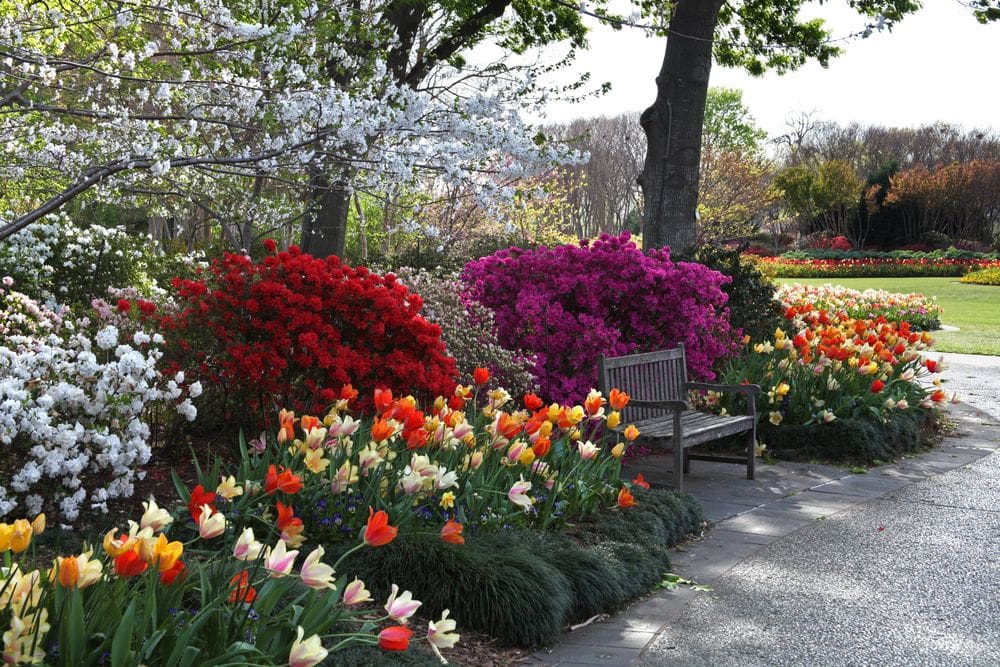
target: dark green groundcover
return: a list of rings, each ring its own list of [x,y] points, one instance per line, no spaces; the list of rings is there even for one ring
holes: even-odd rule
[[[831,422],[806,426],[784,425],[776,427],[765,423],[759,430],[759,439],[767,445],[767,452],[777,458],[802,461],[817,460],[834,463],[867,465],[894,460],[905,454],[919,450],[927,445],[932,427],[931,418],[915,411],[899,412],[893,419],[885,421],[875,418],[860,418],[838,419]]]
[[[377,600],[386,597],[393,582],[422,602],[421,614],[435,619],[446,608],[463,628],[488,634],[505,645],[531,648],[553,643],[568,625],[601,613],[614,612],[650,590],[670,568],[669,547],[700,531],[703,521],[701,508],[693,497],[668,490],[636,490],[637,507],[602,511],[591,520],[564,534],[520,529],[466,535],[466,545],[447,544],[436,534],[404,534],[385,547],[360,551],[341,566],[341,571],[358,574]]]
[[[876,417],[840,418],[828,423],[805,425],[775,425],[765,422],[758,426],[758,441],[766,444],[766,455],[779,459],[804,462],[817,461],[838,465],[871,465],[894,460],[908,453],[914,452],[933,444],[935,429],[933,418],[924,412],[907,411],[897,413],[893,419],[883,421]],[[741,438],[722,440],[697,448],[703,452],[739,454],[746,450]]]

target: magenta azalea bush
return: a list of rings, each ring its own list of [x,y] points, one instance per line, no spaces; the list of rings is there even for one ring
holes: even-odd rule
[[[730,279],[700,264],[671,261],[668,248],[641,252],[625,233],[619,236],[602,235],[597,241],[530,250],[511,248],[466,264],[462,277],[470,298],[493,310],[500,340],[507,346],[515,346],[536,357],[536,374],[542,393],[552,401],[580,402],[596,383],[596,365],[599,354],[614,356],[667,348],[682,342],[686,345],[691,375],[710,380],[714,362],[737,349],[737,332],[730,330],[723,285]]]

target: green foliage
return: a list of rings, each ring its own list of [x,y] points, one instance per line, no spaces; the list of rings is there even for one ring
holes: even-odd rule
[[[961,278],[961,283],[967,283],[985,285],[1000,285],[1000,267],[995,267],[973,272],[967,274]]]
[[[722,87],[711,87],[708,92],[703,127],[703,149],[708,150],[747,153],[753,154],[760,151],[761,144],[767,137],[766,131],[758,127],[743,100],[743,92],[738,89]]]
[[[730,311],[730,323],[732,327],[741,329],[744,335],[750,335],[753,340],[760,340],[770,335],[781,322],[781,314],[777,303],[774,299],[775,289],[773,283],[761,273],[753,262],[742,259],[738,250],[705,245],[698,248],[694,251],[692,259],[701,263],[732,278],[731,282],[722,288],[728,296],[727,306]]]

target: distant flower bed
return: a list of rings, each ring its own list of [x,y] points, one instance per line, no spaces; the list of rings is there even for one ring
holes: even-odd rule
[[[843,313],[851,318],[863,320],[875,320],[882,318],[895,323],[908,322],[912,329],[925,331],[939,328],[943,309],[932,300],[919,293],[903,294],[873,289],[860,291],[830,284],[819,286],[806,286],[796,284],[779,287],[775,295],[782,305],[782,309],[786,311],[790,308],[820,310],[833,314]]]
[[[968,273],[961,278],[961,282],[970,284],[991,285],[1000,285],[1000,266],[992,268],[984,269]]]
[[[871,319],[856,319],[843,311],[833,312],[807,304],[787,307],[788,330],[777,329],[772,340],[749,341],[743,353],[727,365],[721,375],[727,383],[747,382],[761,385],[766,394],[759,408],[761,420],[773,426],[821,424],[844,418],[865,418],[890,419],[898,412],[931,410],[951,398],[942,388],[921,381],[945,368],[942,360],[921,356],[920,352],[929,348],[933,338],[926,332],[914,332],[907,322],[891,322],[882,317]],[[708,401],[731,413],[737,408],[722,397],[709,396]]]
[[[961,276],[968,272],[991,267],[1000,267],[1000,259],[978,258],[923,258],[919,259],[879,257],[827,259],[804,259],[781,256],[777,257],[756,257],[755,261],[761,272],[770,277],[789,278],[829,277],[834,278],[865,277],[910,277]]]

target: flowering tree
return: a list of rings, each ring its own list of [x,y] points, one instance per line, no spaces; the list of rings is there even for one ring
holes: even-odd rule
[[[576,12],[555,3],[530,3],[493,28],[511,2],[408,2],[373,0],[351,3],[259,3],[240,0],[158,0],[151,2],[49,2],[0,5],[0,67],[4,73],[0,94],[0,177],[20,185],[6,194],[0,217],[2,239],[87,192],[104,200],[123,201],[166,216],[189,201],[237,247],[248,247],[256,228],[306,221],[312,230],[346,222],[349,188],[391,181],[410,182],[420,170],[432,169],[446,179],[476,183],[483,195],[493,195],[495,179],[479,177],[499,170],[518,174],[560,158],[566,151],[535,143],[507,102],[532,90],[531,77],[512,77],[509,68],[466,70],[458,54],[488,35],[499,34],[500,44],[516,52],[565,37],[578,44],[585,34]],[[489,93],[480,83],[489,75]]]

